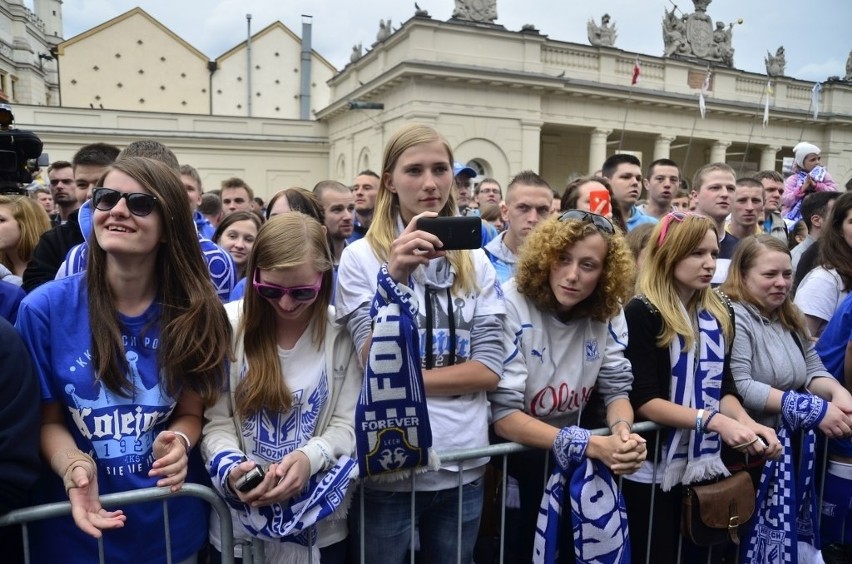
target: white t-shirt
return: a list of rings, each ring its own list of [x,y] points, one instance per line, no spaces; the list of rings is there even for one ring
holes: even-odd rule
[[[843,283],[841,278],[834,269],[827,269],[819,265],[809,272],[801,282],[796,292],[794,303],[801,309],[804,314],[821,319],[827,322],[831,320],[835,312],[848,294],[843,289]]]
[[[477,343],[471,342],[471,330],[477,317],[504,316],[505,308],[502,292],[493,267],[483,250],[471,250],[479,291],[460,296],[452,294],[452,304],[448,303],[447,290],[439,286],[451,283],[453,277],[448,268],[442,269],[437,268],[439,261],[447,265],[445,259],[433,259],[428,269],[422,265],[412,274],[413,286],[419,308],[417,319],[419,330],[421,353],[426,344],[425,297],[427,276],[434,278],[438,271],[451,277],[430,281],[433,316],[433,340],[434,368],[449,365],[448,308],[452,307],[452,314],[455,322],[456,364],[470,360]],[[427,404],[433,440],[433,448],[437,453],[488,446],[488,406],[485,391],[451,397],[445,396],[427,396]],[[353,313],[362,314],[361,306],[370,303],[376,292],[376,277],[381,265],[365,238],[346,247],[340,261],[336,299],[337,319],[341,320]],[[459,463],[449,463],[442,466],[440,472],[430,472],[417,476],[416,490],[433,491],[458,486]],[[469,482],[482,475],[487,458],[464,461],[465,482]],[[371,483],[371,487],[397,491],[410,491],[410,483],[404,480],[387,483]],[[502,346],[502,336],[499,332],[492,337]]]

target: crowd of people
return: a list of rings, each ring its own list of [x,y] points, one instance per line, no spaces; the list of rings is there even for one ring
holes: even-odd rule
[[[34,561],[91,562],[102,548],[107,561],[166,562],[165,525],[171,530],[171,562],[221,562],[220,519],[191,497],[111,509],[100,505],[103,494],[156,486],[178,491],[186,482],[211,485],[228,504],[237,541],[261,540],[268,562],[404,563],[416,537],[419,562],[484,562],[481,521],[496,509],[488,482],[504,468],[485,457],[442,463],[439,454],[511,440],[532,448],[507,457],[512,523],[501,541],[511,562],[734,561],[767,563],[821,556],[829,564],[852,561],[852,297],[852,194],[838,192],[813,143],[798,143],[790,177],[771,170],[740,177],[727,163],[704,164],[688,182],[675,160],[657,159],[645,169],[633,154],[613,154],[592,174],[572,179],[558,192],[536,171],[520,171],[504,186],[454,158],[450,144],[435,128],[411,123],[389,137],[379,173],[365,169],[348,186],[333,180],[278,191],[265,204],[241,178],[226,179],[216,190],[204,190],[201,175],[157,141],[139,140],[122,149],[101,143],[81,147],[70,162],[55,161],[47,171],[50,187],[24,196],[0,196],[0,443],[0,511],[69,499],[72,515],[35,522],[28,535]],[[755,489],[756,515],[737,530],[740,541],[704,546],[679,533],[683,500],[690,489],[745,470]],[[480,216],[476,248],[460,249],[421,226],[419,219]],[[3,547],[24,548],[18,530],[0,530]],[[662,425],[660,433],[634,433],[638,420]],[[822,448],[828,449],[827,469],[817,463]]]

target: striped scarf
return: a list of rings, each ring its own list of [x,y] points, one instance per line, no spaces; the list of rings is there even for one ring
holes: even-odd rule
[[[670,346],[672,377],[669,400],[676,404],[697,409],[719,409],[726,343],[718,322],[709,312],[702,310],[697,315],[698,328],[697,357],[695,348],[686,349],[683,337],[679,336]],[[666,464],[661,487],[666,492],[678,484],[690,484],[730,474],[721,460],[721,437],[715,433],[698,433],[694,430],[679,428],[670,430],[664,452]]]
[[[755,517],[741,547],[744,562],[759,564],[796,564],[800,562],[821,562],[815,558],[819,545],[818,519],[814,480],[816,435],[814,430],[825,415],[827,404],[820,397],[789,391],[782,396],[782,424],[776,435],[783,446],[783,456],[778,460],[768,460],[764,466],[757,493]],[[794,465],[791,435],[796,430],[802,430],[803,438],[799,468]]]
[[[218,453],[211,461],[209,467],[213,483],[230,506],[235,509],[241,524],[251,535],[269,541],[292,542],[305,546],[315,545],[317,537],[316,524],[331,515],[344,504],[348,487],[351,481],[357,477],[357,466],[354,460],[342,455],[330,470],[312,475],[301,492],[287,501],[254,508],[241,502],[226,484],[230,470],[244,460],[242,452],[229,450]]]
[[[539,512],[534,543],[533,563],[538,564],[551,564],[557,561],[559,554],[559,533],[562,510],[566,500],[566,485],[570,497],[574,550],[576,563],[624,564],[630,561],[630,549],[626,510],[624,500],[609,470],[601,461],[586,459],[585,453],[590,437],[590,432],[577,426],[563,428],[557,437],[552,450],[557,461],[545,488]]]

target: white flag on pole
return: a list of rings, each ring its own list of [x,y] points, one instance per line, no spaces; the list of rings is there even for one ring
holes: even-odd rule
[[[708,68],[699,96],[699,107],[701,118],[704,119],[706,113],[705,96],[709,91],[710,86],[710,82],[712,71]]]
[[[763,128],[768,124],[769,116],[769,112],[770,98],[772,94],[771,80],[768,80],[765,91],[765,100],[763,120]]]
[[[812,92],[812,97],[813,119],[815,120],[817,119],[819,111],[820,94],[822,86],[820,82],[816,82],[813,87]]]

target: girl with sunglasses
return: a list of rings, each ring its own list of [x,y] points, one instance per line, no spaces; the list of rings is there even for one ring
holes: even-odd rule
[[[442,242],[435,235],[417,229],[417,218],[458,215],[453,186],[453,155],[447,140],[431,127],[410,124],[395,132],[385,148],[381,179],[373,220],[367,235],[344,249],[338,272],[337,316],[346,322],[365,363],[371,350],[370,341],[380,336],[384,346],[396,348],[401,345],[377,331],[388,319],[371,316],[371,307],[383,292],[393,292],[405,304],[406,323],[394,330],[409,332],[419,341],[420,350],[408,350],[401,368],[425,388],[425,408],[418,392],[392,403],[395,410],[411,398],[417,399],[416,406],[409,403],[399,409],[428,410],[433,448],[438,452],[487,446],[488,442],[488,410],[485,392],[497,386],[505,352],[501,334],[505,306],[494,269],[482,249],[442,251]],[[363,480],[364,550],[365,562],[402,563],[411,544],[412,528],[419,525],[420,548],[425,562],[472,561],[482,505],[486,457],[463,462],[444,464],[438,471],[421,474],[412,479],[399,479],[399,474],[385,474]],[[384,369],[378,354],[366,363],[368,376]],[[410,426],[407,434],[422,439],[430,428]],[[404,448],[389,450],[390,463],[407,455]],[[412,483],[414,487],[414,524],[410,520]],[[461,522],[460,542],[456,526]]]
[[[224,379],[231,333],[225,312],[210,283],[198,244],[185,189],[176,172],[161,163],[146,158],[130,157],[109,166],[94,194],[93,229],[86,272],[45,284],[27,296],[22,304],[16,325],[31,354],[41,383],[42,405],[41,449],[51,475],[44,475],[41,502],[70,499],[73,516],[41,521],[31,526],[31,547],[38,562],[91,562],[98,558],[98,537],[103,539],[104,557],[110,561],[166,562],[167,552],[163,530],[163,503],[136,504],[109,512],[100,505],[99,494],[158,486],[177,491],[187,479],[189,454],[200,439],[204,406],[215,402]],[[172,562],[192,561],[207,537],[206,525],[198,518],[206,513],[204,503],[190,498],[173,498],[167,502]]]
[[[605,464],[597,471],[617,489],[606,467],[618,476],[636,471],[646,457],[645,440],[631,432],[633,413],[628,397],[632,381],[631,365],[624,356],[627,331],[621,304],[630,297],[634,274],[633,259],[623,237],[606,217],[573,209],[543,222],[530,234],[520,255],[515,278],[504,286],[507,309],[504,338],[508,354],[499,388],[489,394],[494,431],[502,438],[553,452],[549,467],[560,470],[567,453],[558,449],[572,443],[561,440],[571,433],[589,433],[577,425],[587,428],[610,427],[611,436],[585,436],[585,457]],[[509,560],[530,562],[539,508],[545,488],[545,460],[540,451],[529,451],[509,456],[508,474],[518,481],[520,500],[519,547],[508,545]],[[566,561],[573,561],[570,511],[563,509],[560,540],[569,545],[558,547]],[[605,405],[603,418],[588,408],[593,395]],[[604,501],[597,508],[603,512]]]
[[[345,327],[336,325],[329,307],[332,288],[332,260],[322,224],[299,212],[286,212],[267,221],[260,229],[250,256],[247,272],[249,287],[244,299],[225,306],[234,329],[236,360],[231,366],[229,391],[208,411],[201,451],[209,467],[214,486],[231,506],[236,539],[245,539],[253,536],[264,539],[266,559],[277,562],[327,562],[344,562],[347,526],[339,514],[320,522],[318,542],[309,542],[312,523],[304,519],[304,528],[285,531],[282,523],[303,490],[314,491],[317,480],[333,467],[342,476],[343,472],[336,464],[354,452],[353,418],[361,374],[355,348]],[[213,547],[221,551],[218,520],[214,515],[210,531]],[[340,502],[337,495],[322,499],[328,507]],[[262,467],[262,479],[242,485]],[[346,477],[337,493],[345,492]],[[238,545],[234,556],[242,556]]]
[[[625,315],[630,336],[625,353],[632,365],[634,378],[630,399],[639,417],[668,427],[648,440],[649,452],[660,452],[656,460],[650,457],[637,472],[624,478],[622,488],[627,502],[633,561],[645,563],[648,554],[667,562],[706,560],[707,552],[683,538],[682,554],[678,555],[678,536],[683,485],[693,484],[730,474],[722,458],[723,444],[754,456],[774,457],[781,454],[774,430],[754,422],[742,407],[730,369],[730,346],[733,330],[729,306],[721,295],[710,288],[719,250],[717,229],[713,220],[698,215],[673,212],[665,216],[652,232],[637,283],[639,295],[626,304]],[[710,556],[714,562],[722,557],[725,548],[717,548]],[[646,510],[654,497],[650,520]]]

